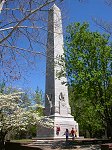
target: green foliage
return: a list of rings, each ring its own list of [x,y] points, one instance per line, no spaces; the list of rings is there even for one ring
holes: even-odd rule
[[[99,116],[97,112],[94,108],[94,107],[89,100],[87,100],[83,97],[81,97],[81,93],[80,95],[75,87],[74,86],[74,90],[73,87],[72,87],[70,88],[69,89],[69,96],[70,104],[72,112],[72,114],[79,124],[80,134],[80,135],[84,135],[84,137],[87,137],[89,135],[87,134],[88,132],[90,137],[100,137],[99,132],[101,132],[105,129],[104,128],[102,124],[102,121]]]
[[[38,86],[37,88],[34,95],[34,99],[35,103],[40,104],[44,103],[43,102],[42,99],[43,101],[43,94],[42,90],[39,90]]]
[[[43,94],[42,90],[39,90],[38,86],[33,96],[34,103],[39,105],[43,105]],[[43,107],[37,107],[37,109],[40,114],[40,116],[43,115]]]
[[[84,114],[83,118],[82,116],[82,112],[80,116],[82,118],[79,122],[83,125],[85,124],[86,126],[91,124],[93,131],[93,128],[101,128],[100,124],[101,124],[107,128],[107,126],[111,127],[112,125],[112,92],[111,94],[112,86],[112,48],[110,43],[109,42],[109,36],[105,34],[101,35],[101,34],[97,32],[93,32],[89,31],[89,24],[85,23],[81,24],[80,23],[76,23],[69,25],[67,28],[67,34],[65,46],[65,58],[66,74],[68,78],[68,82],[70,86],[74,89],[75,93],[75,97],[71,99],[74,101],[79,100],[81,109],[79,108]],[[112,128],[110,128],[111,133],[110,135],[112,138]],[[83,124],[80,122],[84,120]],[[87,122],[89,119],[89,123]],[[60,60],[63,61],[64,59]],[[97,125],[94,124],[97,123]],[[98,120],[100,119],[101,121]]]
[[[3,81],[4,82],[0,83],[0,93],[4,93],[5,86],[5,82]]]

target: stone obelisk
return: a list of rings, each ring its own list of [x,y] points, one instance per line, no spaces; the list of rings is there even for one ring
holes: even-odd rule
[[[62,23],[61,12],[59,8],[54,4],[50,10],[49,9],[48,20],[48,30],[47,47],[46,74],[46,78],[45,101],[45,115],[51,117],[49,118],[53,119],[54,124],[54,128],[50,129],[46,128],[39,128],[39,130],[37,134],[37,137],[44,138],[44,137],[51,138],[64,138],[64,133],[66,129],[70,130],[74,127],[77,131],[77,135],[79,136],[78,125],[78,123],[76,122],[71,114],[71,109],[69,104],[68,95],[68,87],[63,84],[62,83],[67,81],[66,77],[61,77],[63,78],[59,79],[56,77],[57,71],[59,71],[61,70],[60,66],[55,65],[55,63],[59,55],[63,55],[64,52],[63,47],[63,38]]]

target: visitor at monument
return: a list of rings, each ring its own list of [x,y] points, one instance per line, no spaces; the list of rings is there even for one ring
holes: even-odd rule
[[[67,128],[64,134],[66,137],[66,142],[68,140],[69,136],[69,130]]]
[[[56,134],[59,135],[60,129],[59,125],[56,129]]]
[[[77,130],[75,130],[75,137],[77,137]]]
[[[72,140],[76,139],[75,138],[75,137],[76,132],[73,127],[71,131]]]

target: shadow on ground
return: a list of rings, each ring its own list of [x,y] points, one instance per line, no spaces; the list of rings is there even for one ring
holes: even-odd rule
[[[100,144],[95,145],[91,144],[83,145],[77,145],[76,146],[75,141],[73,145],[72,143],[68,141],[66,142],[67,141],[63,142],[58,142],[60,141],[56,142],[51,145],[51,149],[67,149],[65,150],[69,149],[73,149],[84,150],[100,150],[101,149],[100,146],[101,148]]]

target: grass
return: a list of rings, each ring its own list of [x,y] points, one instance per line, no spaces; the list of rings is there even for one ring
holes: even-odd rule
[[[11,142],[20,143],[27,143],[32,142],[32,139],[20,139],[18,140],[11,140]]]

